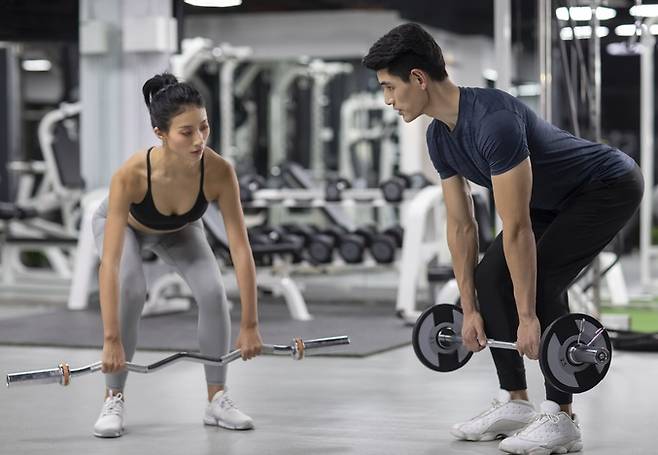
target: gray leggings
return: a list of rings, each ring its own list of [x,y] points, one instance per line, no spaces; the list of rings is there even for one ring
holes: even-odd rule
[[[218,263],[207,241],[201,219],[189,224],[179,231],[163,234],[146,234],[138,231],[129,226],[126,226],[120,266],[120,288],[119,319],[121,337],[127,361],[131,361],[136,348],[139,319],[145,302],[147,290],[141,255],[142,250],[151,250],[168,264],[174,267],[190,287],[198,307],[198,337],[201,355],[216,357],[224,355],[228,352],[230,340],[230,320],[228,304]],[[108,202],[106,198],[94,214],[92,223],[96,246],[101,257]],[[207,384],[224,385],[226,380],[226,367],[204,366]],[[128,372],[105,374],[107,387],[116,390],[123,390]]]

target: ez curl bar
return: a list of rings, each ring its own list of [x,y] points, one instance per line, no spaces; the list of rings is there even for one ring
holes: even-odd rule
[[[99,361],[88,365],[77,368],[72,368],[64,362],[56,368],[6,374],[6,387],[17,385],[58,383],[64,386],[68,386],[73,378],[101,371],[102,362]],[[294,338],[290,345],[279,345],[263,344],[261,352],[265,354],[278,355],[289,355],[295,360],[302,360],[307,352],[333,346],[351,344],[348,336],[339,336],[309,340],[303,340],[298,337]],[[241,357],[241,350],[234,350],[223,356],[216,358],[204,356],[200,354],[187,352],[179,352],[149,365],[140,365],[127,362],[124,367],[128,371],[145,374],[153,372],[182,360],[189,361],[215,366],[223,366]]]

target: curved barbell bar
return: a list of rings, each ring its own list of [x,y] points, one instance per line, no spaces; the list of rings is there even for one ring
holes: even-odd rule
[[[65,386],[70,384],[72,378],[97,372],[101,370],[101,361],[78,368],[70,368],[68,364],[61,364],[56,368],[13,373],[7,374],[6,381],[7,387],[15,385],[58,383]],[[182,360],[190,361],[215,366],[223,366],[241,357],[241,350],[234,350],[225,355],[218,358],[204,356],[197,353],[179,352],[149,365],[140,365],[127,362],[125,366],[125,370],[143,374],[150,373]],[[338,336],[318,339],[306,340],[299,338],[294,338],[290,345],[275,345],[263,344],[261,352],[265,354],[280,355],[290,355],[295,360],[301,360],[307,351],[333,346],[351,344],[348,336]]]

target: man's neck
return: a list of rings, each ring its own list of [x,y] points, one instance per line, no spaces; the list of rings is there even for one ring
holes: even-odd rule
[[[458,86],[448,79],[440,82],[432,82],[428,89],[429,101],[426,108],[423,113],[444,123],[453,131],[456,126],[459,113],[459,107],[460,91]]]

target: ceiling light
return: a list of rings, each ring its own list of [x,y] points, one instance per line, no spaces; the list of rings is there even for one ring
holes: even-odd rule
[[[195,6],[204,7],[231,7],[238,6],[242,4],[242,0],[183,0],[188,4]]]
[[[649,17],[658,17],[658,4],[645,4],[643,5],[635,5],[630,8],[630,13],[632,16]]]
[[[573,28],[577,39],[589,39],[591,36],[591,26],[577,26]],[[560,38],[563,40],[573,40],[573,33],[571,27],[565,27],[560,30]],[[598,27],[597,31],[597,35],[599,38],[607,36],[609,33],[609,29],[606,27]]]
[[[52,66],[51,62],[46,59],[33,59],[29,60],[22,60],[22,68],[24,71],[39,72],[46,72],[51,70]]]
[[[609,43],[606,47],[608,54],[614,56],[633,56],[641,54],[642,50],[642,46],[640,43],[636,43],[630,44],[626,42],[617,42]]]
[[[623,37],[632,36],[635,32],[639,37],[641,34],[641,29],[636,27],[634,24],[623,24],[615,28],[615,34],[619,36],[625,36]],[[650,26],[650,31],[652,35],[658,35],[658,24],[654,24]]]
[[[498,73],[496,70],[488,68],[483,71],[483,76],[486,80],[495,81],[496,81],[498,77]]]
[[[524,97],[528,97],[539,96],[541,93],[541,88],[540,84],[536,83],[526,83],[522,84],[512,87],[509,92],[515,96]]]
[[[572,7],[568,9],[565,7],[556,8],[556,16],[559,20],[568,21],[570,16],[575,21],[589,21],[592,17],[592,8],[584,6],[579,7]],[[596,17],[600,20],[608,20],[616,17],[617,12],[613,8],[599,7],[597,9]]]

